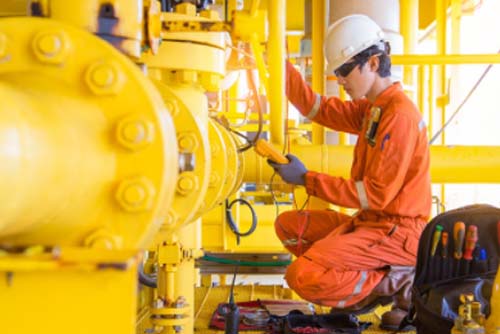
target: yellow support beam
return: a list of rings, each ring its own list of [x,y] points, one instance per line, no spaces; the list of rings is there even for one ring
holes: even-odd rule
[[[393,65],[449,65],[472,64],[495,64],[500,63],[500,54],[469,54],[465,55],[455,54],[450,54],[446,55],[392,55],[391,60]]]

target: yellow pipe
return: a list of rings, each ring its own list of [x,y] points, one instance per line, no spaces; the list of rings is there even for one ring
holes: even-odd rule
[[[251,0],[250,8],[249,13],[250,11],[250,16],[254,17],[255,16],[257,15],[257,12],[259,8],[260,4],[260,0],[253,0],[252,2]]]
[[[434,84],[435,78],[434,80],[435,75],[434,66],[429,64],[428,69],[428,89],[427,87],[428,95],[429,120],[427,131],[428,131],[429,138],[432,138],[434,132],[433,128],[435,104],[434,103]]]
[[[411,54],[415,53],[417,43],[418,23],[418,0],[402,0],[400,3],[400,33],[402,34],[404,42],[404,54]],[[410,90],[410,96],[414,97],[414,91],[413,87],[415,83],[414,72],[414,68],[411,66],[404,66],[404,83],[413,89]]]
[[[172,123],[159,94],[136,66],[111,46],[85,31],[48,19],[24,17],[1,19],[0,27],[5,36],[16,36],[16,42],[7,39],[5,44],[10,55],[0,66],[0,96],[2,103],[0,114],[0,173],[3,183],[0,193],[0,242],[13,246],[30,244],[134,249],[143,245],[157,230],[173,198],[172,187],[177,177],[177,148]]]
[[[447,53],[446,46],[447,28],[446,30],[447,16],[447,7],[446,0],[436,0],[436,22],[437,36],[436,40],[437,54],[440,55],[444,55]],[[447,93],[446,90],[446,83],[447,79],[446,68],[445,64],[441,64],[439,67],[439,73],[438,102],[438,106],[441,111],[441,124],[445,124],[446,120],[446,99],[445,97]],[[445,144],[445,130],[441,134],[441,144]]]
[[[418,69],[418,78],[417,82],[418,84],[417,94],[418,100],[417,98],[418,107],[420,111],[423,115],[424,111],[425,99],[425,67],[419,64]]]
[[[2,107],[0,123],[0,150],[2,158],[1,176],[4,181],[1,196],[2,200],[0,228],[0,236],[20,233],[35,227],[37,222],[41,225],[46,224],[48,220],[60,220],[67,225],[85,225],[88,218],[84,212],[92,212],[102,206],[99,202],[103,185],[110,182],[114,175],[114,166],[113,157],[106,150],[100,139],[106,125],[105,117],[96,106],[91,106],[69,97],[46,93],[40,94],[35,98],[15,85],[0,82],[0,97],[2,101]],[[75,178],[75,170],[86,177]],[[86,134],[77,137],[73,133]]]
[[[431,146],[431,175],[433,183],[500,183],[500,146]],[[292,150],[306,165],[308,169],[346,178],[349,178],[352,161],[353,146],[313,145],[307,146],[294,146]],[[244,182],[256,182],[269,183],[273,172],[264,159],[259,157],[254,152],[244,154],[245,164],[249,167],[245,169]]]
[[[324,61],[323,46],[325,35],[325,30],[328,21],[326,17],[328,14],[326,0],[317,0],[312,2],[312,89],[320,95],[325,95],[325,66]],[[313,123],[312,128],[312,140],[313,144],[324,144],[325,131],[324,128],[320,125]]]
[[[447,52],[446,48],[447,26],[447,0],[436,0],[436,39],[437,55],[445,55]],[[438,95],[437,99],[438,105],[438,109],[441,110],[441,126],[445,124],[446,120],[446,104],[447,106],[446,87],[447,76],[445,64],[439,66],[438,71],[439,75],[438,84]],[[446,200],[445,187],[443,183],[440,188],[441,190],[441,200],[444,204]],[[440,136],[441,138],[441,145],[446,144],[446,131],[443,131]]]
[[[469,64],[495,64],[500,63],[500,54],[469,54],[465,55],[453,54],[449,54],[445,55],[392,55],[391,60],[394,65],[442,65],[446,64],[450,65]]]
[[[254,55],[257,68],[259,74],[259,78],[261,83],[264,87],[266,92],[269,92],[269,82],[268,78],[269,74],[267,70],[263,56],[264,51],[261,45],[257,34],[255,33],[250,36],[250,44]]]
[[[461,32],[460,25],[461,27],[462,4],[462,0],[451,0],[451,32],[452,36],[451,53],[460,53],[460,42]]]
[[[274,0],[268,2],[269,18],[269,45],[268,43],[270,84],[268,86],[267,94],[270,106],[271,141],[276,144],[281,146],[284,141],[284,113],[286,105],[285,88],[285,22],[286,4],[286,0]]]

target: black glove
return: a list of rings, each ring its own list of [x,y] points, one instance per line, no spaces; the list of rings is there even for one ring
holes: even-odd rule
[[[278,173],[285,182],[296,185],[305,185],[305,175],[307,170],[302,162],[295,156],[291,154],[286,155],[290,163],[284,164],[280,164],[275,162],[271,160],[267,160],[268,164]]]

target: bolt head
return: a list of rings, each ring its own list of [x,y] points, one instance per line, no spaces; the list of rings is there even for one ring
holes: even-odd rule
[[[179,177],[177,183],[176,189],[179,194],[185,196],[189,195],[189,194],[198,189],[198,178],[194,173],[190,172],[184,172],[179,175]]]
[[[40,62],[55,64],[63,64],[69,54],[70,42],[69,38],[64,31],[42,31],[37,33],[33,39],[32,46],[33,53]]]
[[[147,177],[142,176],[140,177],[132,178],[121,181],[115,193],[115,199],[122,209],[129,212],[142,212],[150,210],[152,208],[154,199],[156,194],[155,188],[152,182]]]
[[[153,142],[155,130],[153,123],[145,118],[143,115],[137,114],[130,114],[118,122],[116,127],[115,136],[118,142],[124,147],[132,151],[137,151],[144,148]]]
[[[193,133],[182,133],[178,135],[178,143],[179,151],[183,153],[191,153],[195,151],[198,147],[198,141],[196,137]]]
[[[113,62],[99,61],[90,65],[85,72],[85,82],[90,90],[96,95],[115,95],[120,92],[125,82],[125,79],[118,65]]]

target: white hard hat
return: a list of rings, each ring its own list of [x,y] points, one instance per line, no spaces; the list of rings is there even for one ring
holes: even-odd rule
[[[329,74],[342,65],[348,60],[357,54],[367,49],[371,46],[380,42],[384,38],[384,34],[381,28],[371,19],[368,16],[356,14],[343,17],[329,26],[325,42],[325,55],[328,63],[327,72]]]

